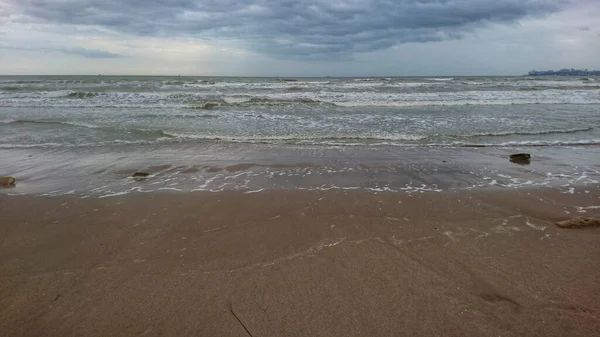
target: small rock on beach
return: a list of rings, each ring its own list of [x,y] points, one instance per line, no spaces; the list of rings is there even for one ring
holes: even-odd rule
[[[514,154],[510,155],[510,161],[514,163],[521,164],[529,164],[531,161],[531,155],[528,153],[516,153],[518,154]]]
[[[576,217],[569,220],[559,222],[555,222],[557,226],[563,228],[577,228],[596,227],[600,227],[600,219],[595,218],[577,217]]]
[[[145,172],[138,172],[140,171],[133,173],[132,177],[137,178],[147,178],[149,175],[149,173]]]
[[[9,187],[14,187],[16,183],[16,179],[13,177],[0,177],[0,187],[6,188]]]

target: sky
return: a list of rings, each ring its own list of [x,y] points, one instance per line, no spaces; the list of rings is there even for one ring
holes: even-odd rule
[[[0,0],[0,75],[96,74],[236,76],[387,76],[520,75],[532,70],[568,68],[600,69],[600,0]]]

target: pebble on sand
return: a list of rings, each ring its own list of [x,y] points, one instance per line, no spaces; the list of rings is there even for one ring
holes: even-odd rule
[[[133,172],[132,177],[137,178],[145,178],[149,176],[149,173],[145,172],[139,172],[139,171],[134,173]]]
[[[0,177],[0,187],[5,187],[3,188],[10,187],[14,187],[16,183],[16,179],[13,177]]]
[[[569,220],[559,222],[555,222],[557,226],[563,228],[577,228],[596,227],[600,227],[600,219],[595,218],[577,217],[576,217]]]
[[[514,154],[510,155],[510,161],[514,163],[521,164],[529,164],[531,161],[531,155],[528,153],[516,153],[518,154]]]

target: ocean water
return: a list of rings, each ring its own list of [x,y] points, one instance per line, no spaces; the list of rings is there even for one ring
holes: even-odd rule
[[[95,190],[105,183],[109,187],[97,191],[120,193],[128,189],[148,190],[153,182],[165,189],[194,190],[204,186],[206,190],[232,189],[257,190],[274,187],[280,188],[355,187],[398,191],[407,186],[428,186],[438,191],[449,186],[467,188],[500,181],[484,173],[468,178],[456,174],[468,170],[494,170],[494,165],[503,167],[507,153],[518,150],[538,153],[545,160],[544,168],[528,179],[541,184],[554,174],[593,177],[600,159],[596,146],[600,144],[600,78],[538,77],[292,78],[93,76],[0,76],[0,174],[21,175],[22,191],[65,190],[64,181],[79,181],[74,192]],[[420,165],[437,161],[441,155],[455,159],[456,167],[438,167],[438,171],[454,172],[445,178],[420,177],[417,170],[405,167],[399,170],[399,165]],[[121,179],[136,169],[154,170],[161,178],[140,187],[139,182]],[[228,168],[240,163],[251,164],[242,170]],[[533,165],[516,173],[521,180]],[[387,167],[388,173],[372,173]],[[468,157],[471,163],[460,162],[462,157]],[[280,173],[285,179],[272,182]],[[586,154],[573,157],[575,151]],[[309,179],[308,174],[323,178]]]

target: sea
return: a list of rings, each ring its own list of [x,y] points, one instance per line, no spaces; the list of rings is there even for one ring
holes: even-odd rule
[[[241,77],[129,76],[0,76],[0,174],[17,177],[17,186],[1,193],[14,194],[60,195],[73,194],[82,197],[104,197],[139,192],[239,191],[253,193],[274,189],[324,190],[331,189],[362,189],[377,192],[419,193],[478,188],[513,188],[547,186],[559,189],[565,193],[585,193],[587,186],[596,186],[600,177],[600,78],[503,76],[493,77],[253,78]],[[525,151],[533,156],[530,165],[510,163],[508,155]],[[131,173],[143,170],[151,175],[145,179],[132,179]]]

